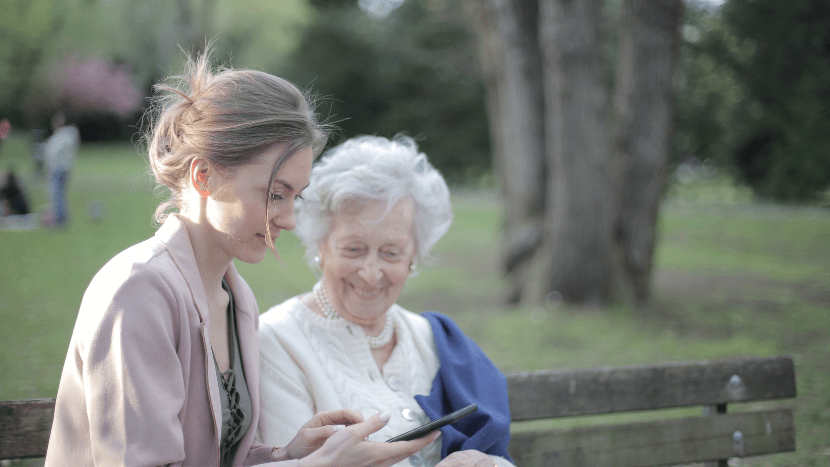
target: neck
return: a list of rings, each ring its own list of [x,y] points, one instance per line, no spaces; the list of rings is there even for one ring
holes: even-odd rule
[[[216,245],[205,223],[198,222],[187,216],[180,214],[180,218],[185,226],[189,236],[196,262],[206,293],[209,297],[221,288],[221,281],[230,264],[232,259],[223,249]]]

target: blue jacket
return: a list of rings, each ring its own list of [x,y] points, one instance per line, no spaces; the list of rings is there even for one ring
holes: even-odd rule
[[[507,450],[510,438],[510,414],[506,379],[475,342],[466,336],[449,317],[435,312],[422,313],[431,324],[440,362],[440,367],[433,382],[430,395],[414,397],[429,418],[433,420],[472,404],[478,404],[478,411],[442,429],[442,458],[456,451],[474,449],[484,453],[503,457],[510,460]]]

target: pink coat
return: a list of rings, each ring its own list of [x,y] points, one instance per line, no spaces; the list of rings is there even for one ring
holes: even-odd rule
[[[153,237],[118,254],[98,272],[85,292],[71,340],[58,391],[54,418],[45,466],[154,466],[163,465],[209,467],[219,465],[220,396],[209,337],[207,299],[186,229],[178,217],[172,214]],[[233,465],[245,466],[268,462],[272,447],[253,442],[259,415],[259,378],[258,307],[250,288],[231,263],[226,275],[235,299],[241,355],[253,407],[251,428],[242,440]]]

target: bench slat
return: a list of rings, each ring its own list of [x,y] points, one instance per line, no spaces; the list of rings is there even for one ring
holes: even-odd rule
[[[712,405],[734,402],[788,398],[796,397],[794,364],[791,357],[772,357],[627,367],[594,369],[541,371],[508,375],[511,417],[515,421],[644,410],[697,405]]]
[[[795,437],[792,411],[788,408],[772,411],[722,415],[707,417],[576,428],[565,430],[529,432],[514,432],[511,437],[510,453],[517,465],[524,467],[558,466],[579,467],[585,466],[646,467],[683,464],[790,451],[795,451]],[[735,431],[741,431],[740,437],[735,436]]]
[[[33,399],[29,400],[0,401],[0,459],[15,459],[41,457],[45,456],[54,415],[55,399]]]

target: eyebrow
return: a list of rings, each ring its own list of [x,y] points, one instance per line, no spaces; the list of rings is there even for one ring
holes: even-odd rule
[[[281,179],[275,179],[274,182],[282,184],[285,188],[292,192],[295,191],[292,185],[286,181]],[[310,183],[309,183],[299,191],[305,190],[309,185],[310,187]]]
[[[413,239],[405,235],[400,236],[393,236],[385,240],[388,240],[382,244],[385,245],[392,245],[398,247],[401,245],[394,245],[397,243],[406,243]],[[355,241],[362,242],[363,238],[359,235],[349,234],[347,236],[335,239],[335,243],[342,244],[353,242]]]

